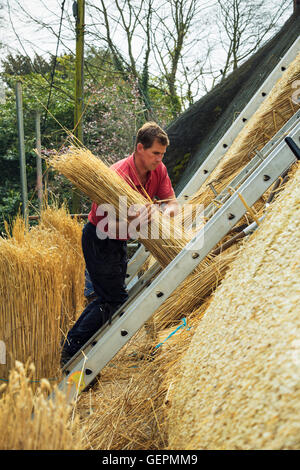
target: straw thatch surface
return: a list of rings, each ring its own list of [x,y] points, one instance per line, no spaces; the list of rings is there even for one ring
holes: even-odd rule
[[[206,207],[214,197],[212,191],[208,190],[207,184],[215,180],[214,186],[218,192],[225,188],[239,171],[253,158],[255,150],[261,150],[264,146],[291,117],[299,109],[299,105],[293,102],[292,97],[295,90],[293,83],[300,79],[300,52],[295,60],[289,66],[282,76],[277,82],[268,96],[249,120],[233,142],[229,149],[209,177],[206,182],[189,202],[193,204],[203,203]]]
[[[215,294],[195,333],[189,348],[183,356],[177,382],[173,388],[169,418],[169,449],[298,449],[300,444],[299,426],[300,410],[300,381],[299,377],[300,357],[300,283],[299,268],[300,250],[300,171],[299,165],[295,176],[288,184],[259,228],[247,243]]]

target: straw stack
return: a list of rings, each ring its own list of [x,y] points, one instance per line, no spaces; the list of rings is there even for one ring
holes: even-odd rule
[[[299,108],[299,103],[298,105],[293,101],[292,97],[295,92],[295,88],[292,84],[300,79],[300,52],[294,61],[293,61],[275,85],[269,95],[246,124],[220,162],[205,183],[189,202],[192,204],[203,204],[207,206],[215,196],[212,191],[208,190],[207,184],[215,180],[214,186],[219,193],[233,178],[255,155],[254,150],[261,150],[264,146],[276,133],[292,116]]]
[[[98,158],[93,155],[89,150],[81,148],[72,147],[67,153],[61,155],[57,154],[52,157],[48,160],[50,165],[66,177],[85,194],[93,201],[99,205],[104,203],[113,205],[116,211],[116,215],[122,219],[122,214],[119,213],[119,205],[120,197],[127,197],[127,210],[135,204],[138,205],[145,205],[146,200],[143,196],[132,188],[125,180]],[[183,233],[181,226],[177,225],[172,219],[168,218],[168,222],[158,211],[151,224],[151,233],[148,233],[148,239],[140,238],[140,240],[159,262],[163,268],[180,252],[190,238],[186,233]],[[169,235],[166,230],[166,223],[170,223]],[[155,238],[150,235],[155,233]]]
[[[174,386],[171,399],[172,406],[169,415],[169,449],[299,449],[300,389],[299,371],[300,361],[300,274],[299,268],[300,250],[300,169],[298,164],[297,172],[275,203],[267,217],[242,250],[215,294],[193,337],[191,344],[176,369],[178,379]]]
[[[63,278],[61,266],[61,255],[56,243],[52,248],[45,244],[45,240],[55,242],[49,232],[48,237],[35,238],[34,243],[26,232],[21,232],[14,238],[0,239],[0,294],[1,298],[0,307],[0,326],[1,338],[6,344],[6,364],[0,365],[0,377],[7,379],[8,374],[16,359],[25,362],[30,357],[36,365],[37,373],[47,377],[52,377],[56,372],[58,362],[61,312],[63,284]]]
[[[25,362],[30,358],[34,363],[36,368],[37,380],[41,377],[56,378],[58,372],[61,340],[83,309],[84,269],[83,255],[79,251],[79,235],[82,229],[62,210],[56,215],[63,233],[63,226],[68,227],[73,226],[74,232],[67,243],[67,236],[55,229],[53,225],[55,218],[54,211],[49,208],[43,213],[41,225],[34,227],[30,230],[26,229],[23,219],[17,218],[12,229],[12,235],[8,235],[6,239],[0,237],[0,339],[5,343],[6,355],[6,364],[0,364],[0,379],[7,379],[15,360]],[[52,222],[52,228],[45,227],[50,224]]]
[[[85,302],[84,293],[84,276],[85,264],[81,246],[82,228],[82,224],[75,218],[71,217],[65,205],[59,207],[56,205],[51,206],[46,205],[41,212],[39,226],[39,230],[48,231],[55,234],[61,241],[65,255],[63,274],[64,287],[62,295],[62,313],[63,311],[61,326],[62,331],[66,334],[71,323],[75,321],[83,310]]]
[[[0,393],[2,392],[0,399],[0,449],[5,450],[66,450],[83,449],[83,429],[79,425],[77,416],[73,420],[71,406],[67,404],[65,395],[56,388],[52,388],[47,380],[43,379],[35,393],[29,381],[35,376],[34,367],[30,364],[23,365],[17,361],[9,377],[8,385],[0,385]],[[55,392],[55,401],[47,400],[48,394],[53,391]]]

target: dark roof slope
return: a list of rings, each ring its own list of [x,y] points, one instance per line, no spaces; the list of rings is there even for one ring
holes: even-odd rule
[[[183,188],[228,129],[238,113],[242,111],[254,94],[300,34],[300,18],[298,9],[298,14],[293,14],[277,34],[262,47],[249,59],[223,81],[171,123],[167,129],[170,140],[170,145],[165,156],[164,160],[176,189],[177,195]]]

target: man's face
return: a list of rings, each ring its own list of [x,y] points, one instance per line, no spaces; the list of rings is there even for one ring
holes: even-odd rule
[[[156,168],[162,160],[166,151],[167,146],[163,145],[156,140],[155,140],[150,148],[145,149],[143,145],[140,142],[137,146],[138,154],[143,165],[146,170],[150,171],[155,170]]]

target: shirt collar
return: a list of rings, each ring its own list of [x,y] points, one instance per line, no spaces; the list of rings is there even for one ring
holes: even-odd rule
[[[134,153],[132,153],[129,158],[128,160],[129,170],[128,174],[129,174],[130,179],[136,187],[142,186],[135,164],[134,157]],[[152,176],[152,173],[153,172],[149,171],[147,177],[147,178],[145,186],[149,184],[151,180]]]

